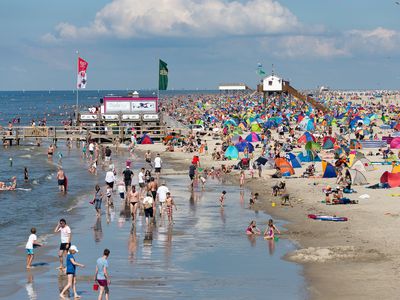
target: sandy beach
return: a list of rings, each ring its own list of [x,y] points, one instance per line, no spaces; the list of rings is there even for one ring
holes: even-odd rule
[[[354,187],[357,192],[349,197],[360,202],[356,205],[327,205],[323,202],[325,194],[321,190],[327,185],[336,186],[336,179],[316,178],[291,178],[285,179],[293,207],[279,205],[281,197],[272,197],[270,188],[280,180],[269,178],[275,170],[264,170],[262,178],[256,176],[252,179],[247,174],[246,187],[260,194],[260,202],[253,209],[262,210],[275,217],[289,221],[283,236],[293,241],[298,245],[299,249],[287,255],[286,259],[302,265],[307,283],[307,289],[310,299],[375,299],[381,297],[385,299],[397,299],[397,289],[395,283],[400,262],[397,249],[400,243],[400,239],[396,233],[400,219],[397,189],[370,189],[365,186],[358,186]],[[189,165],[194,153],[169,152],[162,155],[180,165],[183,170]],[[343,216],[348,218],[349,222],[324,222],[307,219],[307,214],[314,214]],[[390,171],[392,167],[388,165],[376,165],[373,171],[366,173],[366,178],[370,184],[378,183],[381,175],[384,171]],[[209,155],[200,155],[200,159],[202,168],[218,168],[221,164],[234,165],[238,161],[226,162],[213,161]],[[239,183],[239,172],[235,170],[231,173],[226,175],[229,181],[235,184]],[[211,150],[218,141],[209,138],[207,141]],[[306,170],[304,165],[301,169],[296,169],[297,175]],[[317,174],[322,174],[320,163],[316,170]],[[367,199],[358,198],[364,194],[369,195]],[[271,206],[272,202],[276,202],[276,206]],[[379,149],[373,149],[374,154]],[[383,161],[377,157],[376,161]],[[149,148],[142,145],[144,149]]]

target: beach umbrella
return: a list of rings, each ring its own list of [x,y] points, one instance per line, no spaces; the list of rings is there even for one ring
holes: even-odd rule
[[[257,142],[261,141],[261,139],[259,135],[257,133],[254,132],[250,133],[250,134],[246,136],[245,140],[249,142]]]
[[[230,119],[224,122],[224,126],[228,126],[232,125],[236,127],[237,126],[239,125],[232,119]]]
[[[261,132],[262,130],[259,124],[257,123],[253,123],[251,126],[251,131],[254,132]]]
[[[242,142],[236,144],[235,146],[238,150],[240,152],[245,152],[243,151],[247,148],[250,154],[251,153],[254,151],[254,146],[250,143],[246,141],[242,141]]]

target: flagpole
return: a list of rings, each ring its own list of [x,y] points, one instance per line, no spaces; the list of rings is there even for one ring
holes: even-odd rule
[[[159,80],[160,76],[160,68],[159,63],[160,65],[160,59],[158,59],[158,77],[157,92],[157,99],[158,103],[157,107],[159,107],[160,103],[159,94],[160,96],[159,84],[160,78]]]
[[[77,83],[76,84],[76,124],[78,124],[79,118],[79,100],[79,89]],[[79,52],[80,51],[76,50],[77,58],[77,71],[75,75],[76,76],[78,76],[79,72]]]

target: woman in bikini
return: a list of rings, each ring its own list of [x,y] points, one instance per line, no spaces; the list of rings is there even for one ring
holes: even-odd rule
[[[130,209],[132,218],[132,222],[136,220],[136,215],[139,199],[139,194],[136,190],[136,189],[135,185],[132,185],[132,187],[130,191],[128,192],[127,199],[130,204]]]

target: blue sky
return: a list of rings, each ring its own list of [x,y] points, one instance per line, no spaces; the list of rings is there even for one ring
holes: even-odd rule
[[[319,85],[327,85],[333,88],[364,88],[397,89],[400,85],[400,23],[399,18],[400,6],[391,1],[334,0],[330,1],[314,0],[239,0],[235,1],[221,0],[112,0],[63,1],[45,0],[37,1],[1,0],[0,5],[0,58],[0,90],[43,89],[74,89],[76,80],[76,49],[89,63],[87,89],[128,89],[153,88],[157,86],[157,63],[159,57],[167,62],[170,70],[169,87],[177,89],[205,88],[214,89],[222,82],[244,82],[254,87],[259,79],[255,71],[258,62],[262,63],[268,74],[274,63],[276,72],[300,88],[313,88]]]

